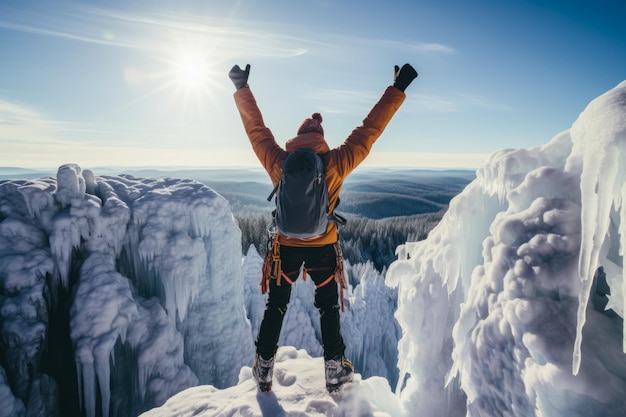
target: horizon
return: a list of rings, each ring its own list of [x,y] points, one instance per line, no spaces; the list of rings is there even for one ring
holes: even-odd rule
[[[257,171],[261,174],[267,173],[262,166],[225,166],[169,166],[165,165],[159,166],[148,165],[144,166],[117,166],[113,165],[93,166],[84,167],[80,165],[72,163],[68,163],[55,167],[29,167],[7,166],[0,166],[0,180],[3,175],[16,175],[21,172],[34,174],[49,173],[57,170],[64,165],[77,165],[83,170],[97,171],[98,170],[110,172],[116,170],[139,171],[150,170],[166,172],[185,171],[235,171],[239,170],[244,171]],[[456,168],[452,167],[434,168],[411,166],[369,166],[361,164],[353,173],[364,171],[379,171],[383,170],[396,171],[416,171],[439,172],[455,171],[470,172],[475,172],[476,170],[472,168]]]
[[[456,169],[467,170],[476,170],[486,162],[490,154],[468,153],[440,153],[404,152],[378,152],[374,149],[358,168],[397,168],[439,170],[452,170]],[[126,163],[103,163],[95,157],[83,157],[77,158],[84,162],[75,162],[68,160],[60,160],[56,166],[48,165],[39,165],[34,161],[17,165],[3,164],[0,156],[0,168],[8,168],[38,170],[48,170],[55,169],[62,165],[74,163],[84,168],[91,169],[90,167],[121,168],[155,168],[170,169],[175,166],[182,169],[233,168],[262,168],[252,149],[242,152],[236,163],[230,159],[221,159],[226,163],[209,164],[203,163],[180,165],[166,163],[138,165],[130,162]]]

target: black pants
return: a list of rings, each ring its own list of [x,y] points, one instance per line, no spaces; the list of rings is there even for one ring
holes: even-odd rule
[[[280,255],[282,269],[294,283],[298,278],[300,268],[304,262],[305,268],[310,268],[309,274],[316,286],[324,282],[334,272],[337,260],[333,244],[320,247],[300,247],[280,246]],[[256,342],[257,353],[266,359],[273,357],[276,351],[284,317],[291,294],[291,285],[284,279],[280,280],[282,285],[278,286],[275,279],[271,279],[269,286],[269,298]],[[329,283],[315,290],[315,306],[319,309],[322,338],[325,359],[331,359],[338,355],[343,355],[345,347],[340,331],[340,323],[338,299],[338,283],[333,279]]]

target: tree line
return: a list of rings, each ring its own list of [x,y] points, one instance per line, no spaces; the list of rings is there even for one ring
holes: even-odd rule
[[[372,219],[354,216],[347,216],[348,222],[339,228],[339,239],[345,259],[352,264],[371,262],[378,271],[385,272],[390,263],[396,259],[395,251],[398,246],[410,241],[420,241],[426,238],[428,234],[442,218],[445,209],[438,212],[398,217],[390,217],[382,219]],[[268,229],[271,219],[271,215],[247,214],[236,214],[235,216],[242,233],[242,248],[244,252],[253,244],[261,256],[266,255],[268,240]]]

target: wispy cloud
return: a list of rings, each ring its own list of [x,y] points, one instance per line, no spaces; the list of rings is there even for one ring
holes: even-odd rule
[[[140,132],[129,130],[94,127],[87,124],[55,120],[43,113],[31,107],[4,99],[0,98],[0,146],[5,152],[8,146],[26,146],[35,148],[40,145],[57,146],[66,148],[76,146],[86,142],[85,138],[89,138],[88,142],[93,145],[106,145],[123,141],[129,142],[128,137],[139,136],[144,137],[151,133],[154,137],[158,136],[158,132]],[[114,138],[125,138],[118,140]]]
[[[456,52],[452,47],[439,43],[432,43],[416,41],[401,41],[386,39],[371,39],[349,38],[352,43],[359,44],[363,44],[371,48],[374,48],[382,50],[401,50],[419,54],[451,54]]]
[[[137,48],[147,50],[163,50],[164,45],[190,40],[210,44],[216,55],[260,57],[289,57],[303,54],[306,50],[293,44],[305,44],[305,40],[296,41],[289,35],[282,35],[278,32],[256,29],[254,24],[240,25],[233,21],[218,20],[205,17],[182,15],[178,16],[163,12],[152,12],[144,14],[83,6],[74,4],[71,9],[47,9],[41,8],[36,11],[26,11],[0,6],[0,28],[77,41],[129,48]]]
[[[80,11],[81,7],[77,6],[77,10],[71,11],[67,10],[62,12],[56,9],[38,9],[38,11],[26,11],[5,6],[0,8],[0,28],[44,36],[84,42],[126,47],[134,47],[139,46],[114,35],[112,31],[105,31],[102,27],[107,27],[106,22],[91,14],[84,11]]]
[[[182,149],[179,143],[171,143],[171,133],[151,130],[120,130],[95,128],[84,125],[53,120],[38,110],[0,98],[0,166],[41,167],[55,167],[68,162],[73,162],[93,166],[108,164],[146,164],[165,165],[174,161],[182,165],[188,160],[200,165],[201,160],[208,158],[206,153],[198,152],[196,148]],[[224,164],[226,151],[220,154],[223,161],[218,158],[209,158],[211,164]],[[145,137],[151,140],[144,141]]]
[[[77,148],[77,142],[67,139],[68,133],[72,128],[72,124],[53,120],[38,111],[20,104],[0,99],[0,166],[45,167],[54,167],[66,162],[66,155]]]
[[[129,48],[152,50],[162,50],[164,45],[189,39],[210,44],[218,56],[243,56],[251,58],[266,57],[290,57],[302,55],[310,50],[351,50],[365,48],[374,48],[384,50],[401,50],[422,54],[447,54],[455,52],[452,47],[439,43],[356,37],[329,32],[320,34],[317,28],[299,25],[273,22],[241,21],[230,18],[215,18],[172,13],[165,11],[152,11],[141,13],[73,4],[69,7],[40,7],[35,11],[26,11],[0,5],[0,28],[77,41]]]
[[[504,103],[498,102],[487,97],[478,94],[468,93],[462,93],[458,96],[463,102],[470,106],[482,108],[492,110],[505,112],[511,110],[510,106]]]
[[[316,91],[305,95],[304,97],[319,103],[319,108],[325,113],[351,113],[355,112],[362,113],[368,109],[379,97],[379,93],[365,91],[347,90],[337,89],[317,89]]]
[[[473,109],[485,109],[503,112],[509,111],[510,107],[505,104],[498,102],[487,97],[476,94],[464,93],[441,94],[441,95],[417,93],[413,93],[407,97],[407,103],[404,108],[414,112],[456,113],[469,111]]]
[[[480,108],[498,111],[508,111],[509,107],[485,97],[474,94],[444,94],[438,95],[413,92],[407,96],[407,102],[403,107],[403,111],[416,112],[453,113],[466,111],[471,109]],[[319,89],[314,92],[307,94],[305,98],[313,100],[319,103],[319,108],[328,113],[362,113],[370,108],[380,96],[380,91],[363,91],[339,89]]]
[[[404,108],[414,112],[425,112],[448,113],[460,111],[463,106],[459,100],[443,95],[438,95],[417,93],[407,97],[407,102]]]
[[[32,145],[50,142],[55,142],[59,144],[67,144],[70,143],[59,139],[63,133],[72,128],[69,123],[61,122],[50,119],[38,111],[16,103],[0,99],[0,146],[7,146],[11,144],[21,144],[28,143]]]

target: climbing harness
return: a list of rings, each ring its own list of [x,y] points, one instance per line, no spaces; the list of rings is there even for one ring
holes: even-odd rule
[[[268,250],[263,262],[262,274],[262,278],[260,283],[262,294],[266,294],[269,289],[270,279],[275,279],[277,287],[281,285],[281,281],[285,280],[289,285],[293,285],[293,280],[289,277],[300,271],[294,271],[286,272],[282,270],[280,256],[280,246],[277,233],[268,240]],[[343,266],[343,256],[341,248],[338,242],[333,244],[336,257],[336,266],[332,274],[324,281],[316,286],[316,290],[328,284],[334,279],[338,283],[340,291],[341,309],[344,313],[345,307],[343,292],[347,287],[347,283],[345,273]],[[329,270],[330,268],[326,267],[308,268],[304,267],[302,270],[302,278],[306,281],[307,272]]]

